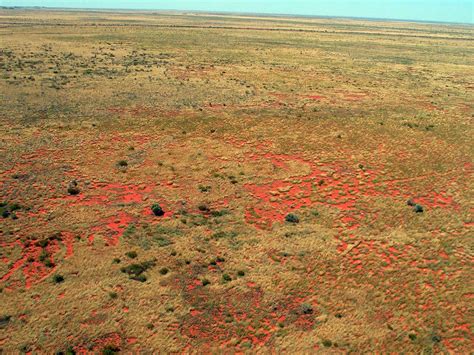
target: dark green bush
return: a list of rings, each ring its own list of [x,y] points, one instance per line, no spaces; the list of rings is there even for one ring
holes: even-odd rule
[[[124,254],[126,255],[126,256],[132,259],[136,258],[138,255],[136,251],[130,251]]]
[[[63,276],[59,274],[55,274],[53,277],[53,282],[57,284],[62,283],[64,281],[64,277]]]
[[[421,205],[417,204],[416,204],[413,209],[414,212],[417,213],[423,213],[424,211],[423,207]]]
[[[327,347],[331,347],[332,345],[332,341],[326,339],[322,341],[323,346]]]
[[[286,214],[285,220],[286,222],[295,224],[299,223],[299,219],[295,214],[291,213],[287,215]]]
[[[313,307],[311,305],[304,303],[300,306],[301,313],[304,314],[312,314],[313,312]]]
[[[110,345],[106,345],[102,350],[102,355],[114,355],[119,353],[120,352],[120,348],[116,347],[118,346]]]
[[[163,216],[165,213],[161,206],[158,204],[153,204],[151,207],[151,209],[154,215],[157,216]]]

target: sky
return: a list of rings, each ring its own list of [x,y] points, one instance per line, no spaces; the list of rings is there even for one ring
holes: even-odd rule
[[[230,12],[285,14],[377,18],[427,21],[456,22],[473,24],[473,6],[474,0],[151,0],[145,1],[137,0],[22,0],[0,0],[0,6],[34,6],[57,7],[86,8],[141,9],[168,10],[186,10]]]

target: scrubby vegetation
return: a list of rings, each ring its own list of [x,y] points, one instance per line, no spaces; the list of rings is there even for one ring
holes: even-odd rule
[[[472,243],[472,101],[473,31],[472,26],[338,19],[132,12],[125,13],[27,9],[1,9],[0,90],[3,99],[0,108],[0,202],[0,353],[221,353],[471,353],[470,272]]]

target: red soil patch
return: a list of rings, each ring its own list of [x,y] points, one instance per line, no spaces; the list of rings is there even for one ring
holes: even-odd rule
[[[134,219],[133,217],[128,214],[124,212],[120,212],[115,216],[109,217],[102,221],[100,225],[91,229],[96,233],[100,233],[106,237],[106,244],[112,246],[116,246],[118,243],[120,238],[123,234],[126,229],[129,225]],[[89,243],[93,242],[95,238],[95,234],[93,234],[88,237]]]
[[[7,273],[0,278],[0,282],[6,282],[21,270],[23,275],[24,282],[24,286],[27,290],[33,285],[42,281],[51,275],[55,270],[57,264],[60,260],[73,256],[73,250],[74,234],[65,232],[55,238],[49,240],[47,246],[43,247],[39,246],[38,242],[34,241],[28,241],[24,243],[17,241],[10,243],[2,243],[2,248],[11,248],[17,246],[21,246],[21,257],[12,264]],[[40,260],[42,253],[47,255],[44,260]],[[46,260],[52,265],[45,265]]]
[[[284,170],[289,170],[290,162],[297,162],[308,166],[312,172],[303,176],[295,176],[283,180],[279,179],[260,184],[245,184],[245,188],[258,202],[254,205],[247,208],[245,216],[248,223],[253,223],[258,228],[269,228],[275,222],[282,222],[287,214],[303,207],[311,207],[322,205],[340,210],[341,216],[341,221],[347,230],[354,230],[360,227],[361,223],[356,212],[359,201],[373,197],[384,197],[397,200],[403,203],[409,198],[417,195],[410,188],[409,182],[426,178],[425,176],[412,179],[402,179],[384,180],[380,179],[384,174],[380,171],[383,167],[367,169],[356,169],[335,163],[329,164],[317,164],[297,156],[262,152],[258,154],[251,154],[246,159],[251,161],[268,160],[277,168]],[[458,208],[452,197],[444,193],[432,192],[416,197],[416,202],[422,204],[425,208]]]

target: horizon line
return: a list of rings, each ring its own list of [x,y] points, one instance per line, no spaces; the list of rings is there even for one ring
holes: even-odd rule
[[[336,15],[307,15],[301,14],[279,13],[242,12],[238,11],[224,11],[202,10],[195,10],[191,9],[187,10],[181,9],[151,9],[123,8],[102,8],[60,7],[38,6],[10,6],[0,5],[0,9],[36,9],[65,10],[74,11],[76,10],[88,12],[99,11],[107,11],[111,12],[116,11],[125,11],[135,12],[139,11],[148,12],[154,11],[159,12],[192,13],[204,14],[239,15],[247,16],[254,15],[258,15],[262,17],[290,17],[313,18],[344,19],[378,21],[391,22],[406,22],[430,24],[463,25],[474,26],[474,22],[463,22],[431,20],[402,19],[398,18],[387,18],[367,17]]]

